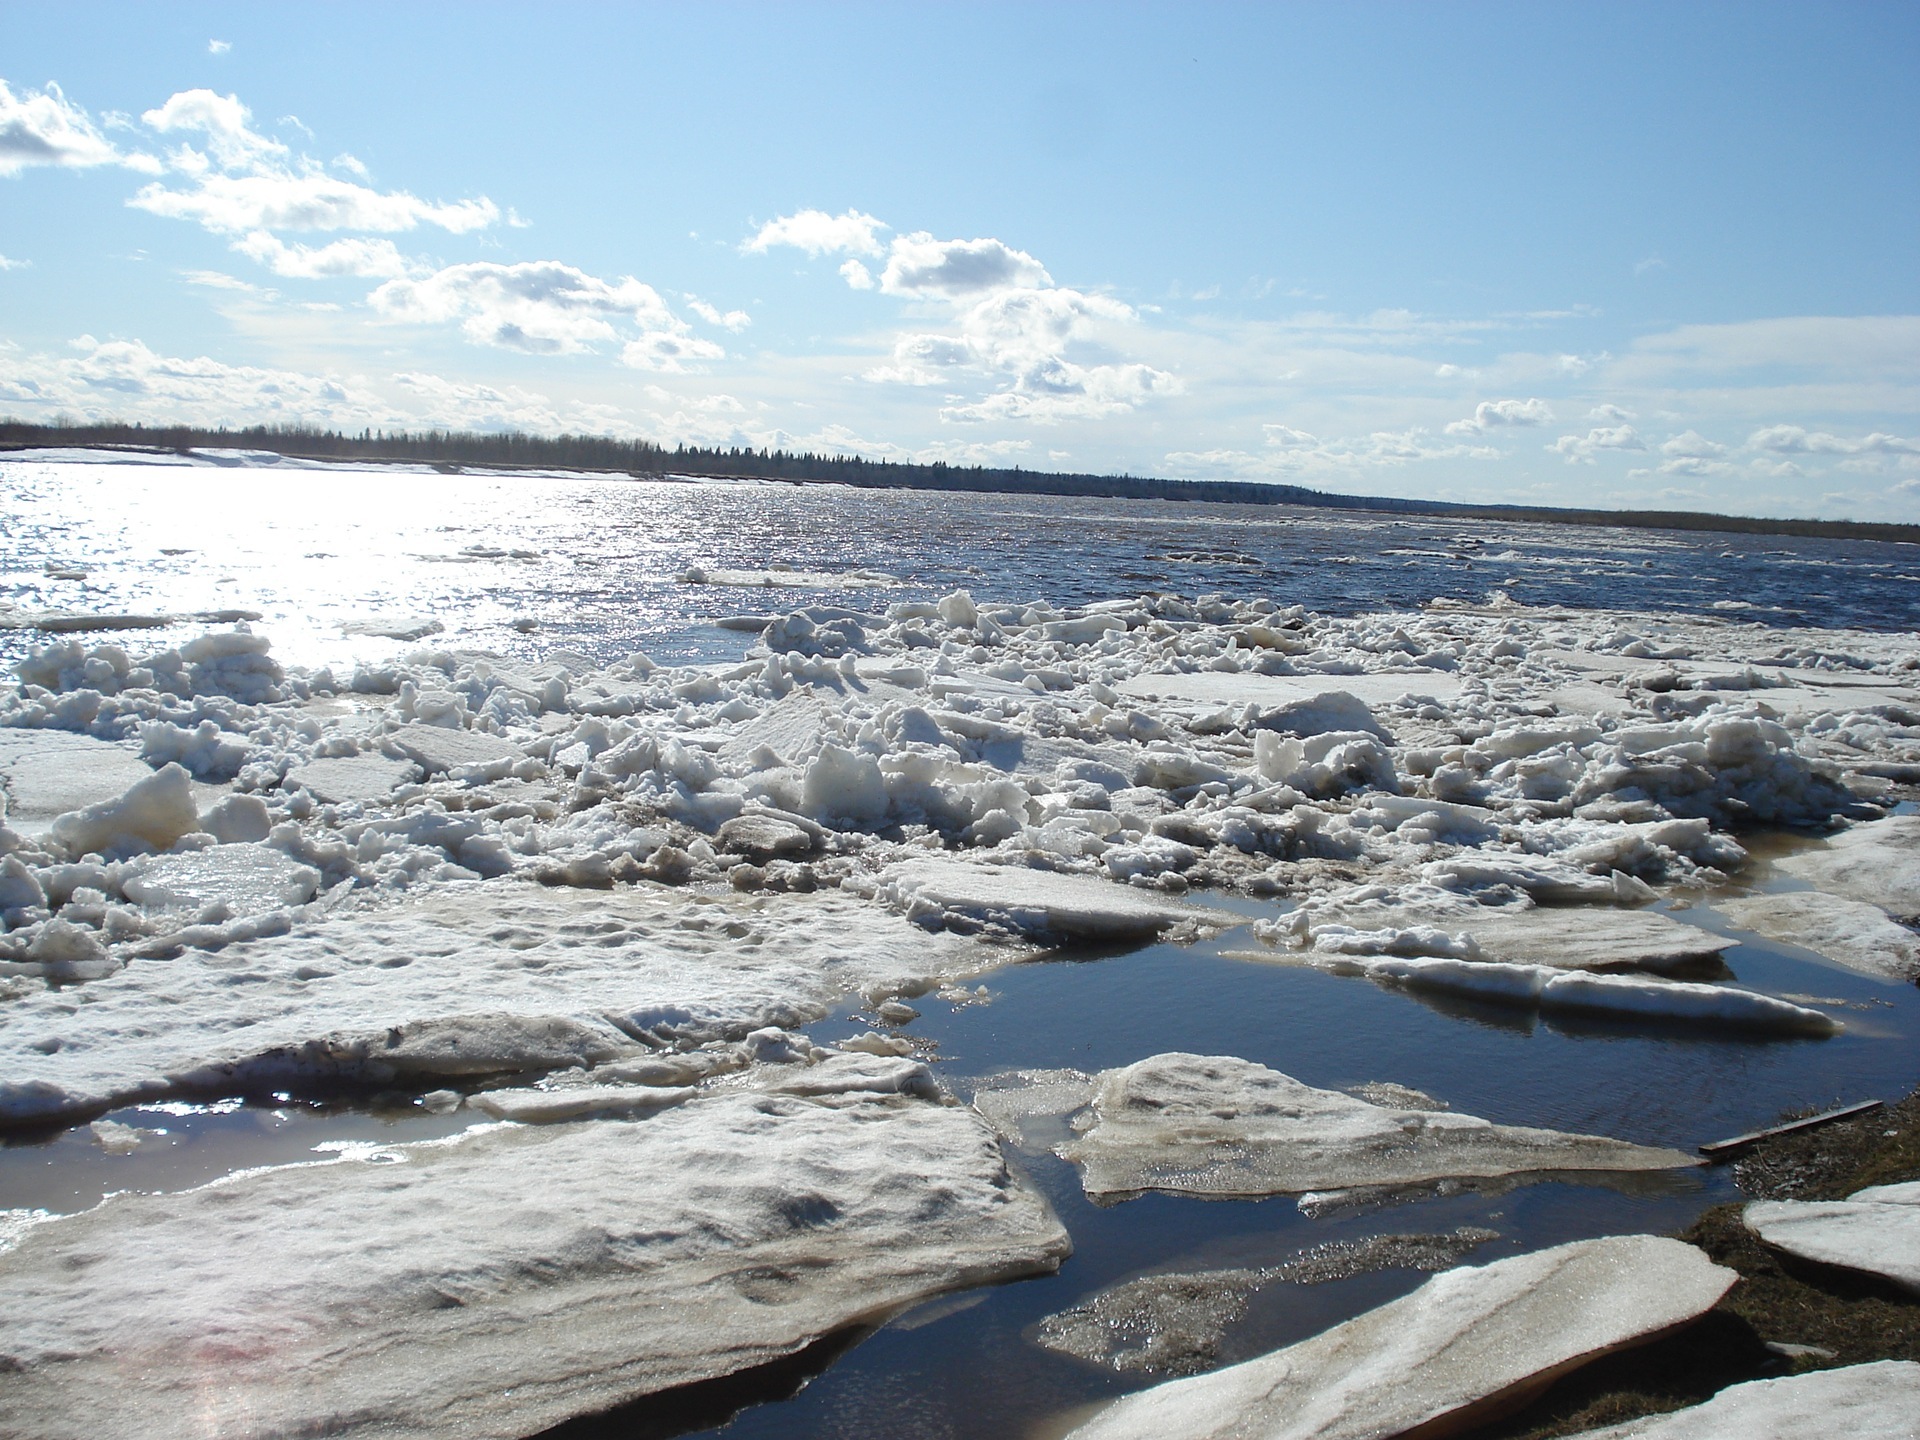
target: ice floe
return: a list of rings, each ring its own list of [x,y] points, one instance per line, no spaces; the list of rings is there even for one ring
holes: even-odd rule
[[[1167,1053],[1092,1077],[1086,1111],[1075,1119],[1076,1137],[1059,1147],[1062,1155],[1079,1166],[1089,1196],[1119,1198],[1149,1190],[1208,1196],[1249,1196],[1419,1185],[1441,1180],[1555,1171],[1623,1172],[1687,1168],[1698,1162],[1678,1151],[1544,1129],[1504,1126],[1458,1112],[1402,1109],[1307,1085],[1264,1066],[1234,1057]]]
[[[796,1025],[818,1018],[842,997],[921,993],[997,959],[957,937],[937,936],[846,895],[787,896],[777,907],[762,899],[697,896],[646,884],[603,893],[509,879],[447,886],[391,906],[325,913],[283,933],[257,933],[214,951],[188,947],[171,960],[138,962],[79,1006],[57,990],[17,996],[0,1011],[0,1124],[83,1119],[137,1099],[396,1086],[426,1090],[443,1081],[540,1073],[636,1060],[660,1049],[734,1043],[767,1026]]]
[[[1822,846],[1778,861],[1779,869],[1826,892],[1878,906],[1898,920],[1920,920],[1920,815],[1899,815],[1867,824],[1855,825],[1832,837]]]
[[[1820,891],[1784,891],[1715,902],[1718,909],[1736,925],[1772,939],[1807,948],[1848,969],[1880,979],[1896,981],[1920,979],[1920,935],[1894,921],[1878,905]]]
[[[1841,1201],[1763,1201],[1750,1203],[1743,1212],[1744,1223],[1765,1242],[1798,1257],[1876,1275],[1915,1294],[1920,1294],[1920,1182],[1868,1187]]]
[[[824,1099],[754,1090],[698,1096],[627,1121],[485,1125],[443,1141],[355,1149],[332,1160],[248,1171],[182,1194],[115,1194],[88,1213],[29,1224],[0,1262],[1,1430],[22,1440],[79,1434],[197,1437],[213,1433],[516,1437],[656,1391],[725,1375],[779,1358],[852,1324],[874,1323],[931,1294],[1053,1270],[1070,1245],[1042,1199],[1005,1168],[988,1129],[966,1109],[849,1084]],[[630,1109],[661,1097],[642,1090]]]
[[[1250,1295],[1275,1282],[1315,1284],[1388,1269],[1444,1270],[1456,1264],[1476,1247],[1499,1237],[1495,1231],[1465,1226],[1448,1234],[1374,1236],[1360,1241],[1326,1242],[1284,1263],[1267,1267],[1147,1275],[1104,1290],[1078,1305],[1045,1318],[1032,1328],[1031,1336],[1039,1345],[1112,1370],[1173,1377],[1212,1369],[1225,1331],[1245,1313]]]
[[[1908,1440],[1915,1434],[1915,1416],[1920,1414],[1920,1363],[1888,1360],[1732,1385],[1701,1405],[1577,1434],[1570,1440],[1745,1440],[1752,1436],[1770,1440],[1826,1440],[1837,1435],[1853,1440]]]
[[[1205,1375],[1170,1381],[1115,1402],[1071,1433],[1074,1440],[1189,1440],[1257,1436],[1270,1440],[1452,1433],[1519,1402],[1581,1364],[1696,1319],[1718,1301],[1737,1277],[1688,1245],[1649,1235],[1588,1240],[1436,1275],[1413,1293],[1290,1347]]]

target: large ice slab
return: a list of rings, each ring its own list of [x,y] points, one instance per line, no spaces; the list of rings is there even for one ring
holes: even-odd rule
[[[318,759],[289,771],[286,784],[300,786],[324,803],[383,801],[415,773],[413,762],[369,754]]]
[[[352,908],[292,933],[133,965],[89,987],[84,1005],[53,991],[27,992],[0,1009],[0,1125],[82,1119],[120,1104],[174,1094],[229,1094],[297,1086],[405,1084],[599,1064],[677,1040],[735,1039],[764,1025],[795,1025],[819,1017],[844,995],[925,987],[1002,959],[961,938],[936,935],[838,892],[773,898],[701,897],[650,884],[586,892],[510,880],[458,883],[387,908]]]
[[[1478,958],[1489,961],[1534,964],[1569,970],[1632,968],[1667,974],[1710,962],[1737,942],[1651,911],[1606,907],[1572,909],[1538,906],[1491,906],[1464,904],[1455,907],[1365,904],[1316,907],[1310,914],[1307,937],[1313,948],[1351,953],[1355,938],[1323,928],[1336,925],[1357,932],[1358,941],[1387,931],[1407,938],[1426,932],[1468,937]],[[1384,948],[1374,953],[1420,953],[1404,947],[1418,942],[1409,938],[1398,948]],[[1455,954],[1452,949],[1432,953]]]
[[[522,752],[511,742],[485,732],[448,728],[420,723],[406,725],[388,735],[383,743],[392,753],[416,764],[430,776],[465,766],[504,764],[520,759]]]
[[[57,816],[113,799],[153,773],[133,748],[62,730],[0,728],[0,790],[5,794],[5,823],[25,836],[43,834]]]
[[[1920,978],[1920,936],[1889,918],[1877,905],[1820,891],[1790,891],[1717,902],[1717,907],[1732,923],[1772,939],[1810,949],[1834,963],[1875,978],[1898,981]]]
[[[1743,1212],[1744,1224],[1765,1242],[1800,1258],[1873,1274],[1920,1295],[1920,1183],[1874,1187],[1856,1193],[1844,1201],[1762,1201],[1750,1203]]]
[[[1570,1440],[1763,1440],[1911,1440],[1920,1430],[1920,1363],[1888,1360],[1729,1386],[1701,1405],[1581,1433]]]
[[[1856,825],[1832,837],[1822,846],[1776,862],[1777,869],[1808,882],[1820,890],[1876,905],[1899,919],[1920,918],[1920,816],[1904,815]]]
[[[138,1434],[153,1440],[233,1434],[512,1438],[649,1393],[766,1363],[850,1324],[873,1321],[940,1291],[1053,1270],[1071,1246],[1042,1199],[1006,1170],[989,1130],[969,1110],[895,1096],[842,1095],[829,1102],[753,1092],[706,1096],[638,1121],[480,1127],[452,1140],[388,1147],[320,1163],[253,1171],[183,1194],[116,1194],[86,1214],[35,1224],[0,1262],[0,1430],[19,1439]]]
[[[1682,1242],[1642,1235],[1588,1240],[1437,1275],[1411,1294],[1303,1342],[1207,1375],[1173,1381],[1121,1399],[1072,1432],[1071,1440],[1363,1440],[1407,1434],[1449,1435],[1517,1405],[1562,1375],[1593,1359],[1688,1323],[1712,1307],[1738,1277]]]
[[[986,865],[948,856],[909,861],[885,875],[881,893],[916,918],[936,919],[953,916],[999,921],[1022,933],[1088,940],[1121,940],[1151,937],[1186,921],[1201,921],[1224,926],[1240,923],[1239,916],[1096,877],[1063,874],[1016,865]]]
[[[320,881],[319,872],[260,842],[215,845],[203,850],[157,856],[133,863],[121,885],[127,898],[144,905],[194,910],[213,904],[225,905],[232,913],[243,915],[301,905],[312,899]]]
[[[1317,1089],[1262,1065],[1234,1057],[1175,1053],[1158,1055],[1097,1076],[1084,1133],[1060,1149],[1063,1156],[1081,1166],[1083,1187],[1091,1196],[1124,1196],[1148,1190],[1197,1195],[1246,1196],[1424,1183],[1451,1177],[1481,1178],[1536,1171],[1633,1171],[1678,1169],[1698,1163],[1679,1151],[1545,1129],[1499,1125],[1471,1115],[1377,1105],[1341,1092]]]
[[[1342,692],[1370,706],[1390,703],[1406,695],[1449,699],[1462,691],[1462,676],[1444,671],[1412,671],[1357,674],[1316,674],[1272,675],[1208,670],[1182,674],[1145,674],[1125,680],[1114,689],[1128,696],[1223,705],[1277,708]]]

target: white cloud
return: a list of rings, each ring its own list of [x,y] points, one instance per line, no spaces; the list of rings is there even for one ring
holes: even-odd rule
[[[0,254],[0,273],[20,269],[28,268],[32,265],[30,261],[13,259]]]
[[[57,85],[49,84],[41,91],[27,90],[16,96],[4,80],[0,80],[0,176],[13,176],[30,166],[87,167],[120,161],[124,158],[103,135],[84,111],[67,100]]]
[[[253,294],[263,293],[259,287],[224,272],[200,269],[183,271],[182,276],[190,283],[201,287]]]
[[[1659,448],[1661,453],[1669,457],[1699,460],[1713,459],[1725,455],[1729,447],[1710,440],[1692,429],[1664,441]]]
[[[1175,376],[1143,364],[1079,359],[1071,354],[1094,341],[1103,331],[1134,321],[1132,309],[1107,297],[1058,288],[1001,290],[963,308],[957,316],[960,334],[907,333],[897,339],[892,363],[868,371],[868,379],[921,385],[953,383],[955,370],[984,374],[998,382],[1000,389],[976,402],[949,405],[941,410],[942,419],[967,423],[1014,419],[1047,421],[1122,413],[1154,396],[1175,393],[1181,387]]]
[[[1547,402],[1537,397],[1524,400],[1508,399],[1480,402],[1476,407],[1474,416],[1446,425],[1446,433],[1461,436],[1479,435],[1498,427],[1530,427],[1551,423],[1556,417]]]
[[[231,51],[232,47],[230,42],[211,38],[208,42],[208,52],[213,55],[225,55]]]
[[[809,209],[768,222],[741,249],[753,253],[765,253],[774,246],[787,246],[800,249],[813,257],[832,253],[877,256],[883,252],[877,232],[891,228],[874,217],[850,208],[837,217],[820,210]]]
[[[1810,432],[1802,427],[1790,425],[1776,425],[1754,432],[1748,439],[1748,448],[1782,454],[1813,454],[1852,455],[1881,454],[1920,455],[1920,442],[1881,432],[1875,432],[1859,439],[1848,439],[1823,432]]]
[[[1281,424],[1264,424],[1262,428],[1268,445],[1285,450],[1306,451],[1318,448],[1320,441],[1310,433]]]
[[[403,191],[385,192],[328,174],[324,166],[304,155],[296,162],[287,146],[252,129],[249,109],[234,96],[200,89],[179,92],[141,117],[157,133],[199,135],[204,152],[184,143],[168,154],[169,168],[190,184],[176,189],[157,181],[142,188],[128,203],[158,215],[192,221],[215,233],[245,235],[262,230],[403,232],[425,223],[459,234],[486,228],[501,219],[498,207],[488,198],[453,202],[428,202]],[[364,177],[364,167],[350,156],[340,156],[334,163]]]
[[[622,362],[637,369],[676,370],[690,362],[720,358],[725,352],[713,342],[693,337],[653,288],[629,276],[609,282],[557,261],[537,261],[508,265],[479,262],[450,266],[425,277],[391,279],[368,296],[372,309],[388,318],[419,323],[460,323],[463,334],[474,343],[544,354],[580,353],[604,343],[622,342]]]
[[[254,168],[283,159],[289,154],[286,146],[250,129],[251,112],[234,95],[222,96],[205,88],[175,93],[162,105],[144,112],[140,118],[148,127],[161,133],[188,132],[202,135],[213,162],[227,169]],[[187,158],[178,168],[191,169],[197,162]]]
[[[1596,424],[1609,425],[1617,425],[1637,419],[1636,413],[1611,403],[1603,403],[1594,406],[1588,413],[1585,419]]]
[[[407,275],[411,267],[392,242],[384,238],[345,237],[318,247],[286,243],[265,230],[255,230],[233,243],[232,249],[263,264],[275,274],[286,277],[311,279],[341,277],[390,278]]]
[[[206,357],[188,358],[159,354],[137,339],[100,341],[89,335],[75,340],[64,355],[29,354],[0,345],[0,411],[27,416],[221,425],[300,423],[352,430],[370,426],[384,429],[431,428],[637,434],[632,418],[613,407],[560,401],[518,388],[465,384],[414,371],[381,378],[229,365]]]
[[[1546,448],[1561,454],[1568,463],[1593,463],[1597,453],[1604,451],[1644,451],[1647,446],[1631,425],[1623,425],[1611,427],[1595,427],[1585,436],[1563,435]]]
[[[1738,467],[1726,461],[1699,455],[1679,454],[1662,462],[1657,468],[1658,474],[1674,476],[1708,477],[1738,474]]]
[[[1051,286],[1051,277],[1034,257],[992,238],[941,241],[924,231],[896,238],[890,247],[887,264],[880,279],[880,289],[889,294],[914,297],[934,296],[955,301],[1009,289],[1036,289]]]
[[[857,290],[872,290],[876,283],[869,269],[859,259],[848,259],[839,268],[839,273],[847,282],[850,288]]]
[[[426,202],[405,192],[382,192],[320,173],[282,172],[246,175],[205,174],[191,190],[171,190],[158,183],[144,187],[127,203],[163,217],[191,220],[216,233],[238,234],[258,230],[402,232],[425,223],[459,234],[488,227],[499,219],[499,210],[489,198],[445,203]]]
[[[751,325],[751,317],[747,312],[737,309],[723,313],[710,303],[697,299],[688,299],[688,308],[708,324],[738,333]]]

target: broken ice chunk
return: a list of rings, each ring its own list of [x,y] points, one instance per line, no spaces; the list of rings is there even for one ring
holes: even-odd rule
[[[1089,1111],[1090,1123],[1080,1137],[1061,1147],[1060,1154],[1082,1167],[1082,1184],[1089,1196],[1122,1198],[1147,1190],[1214,1196],[1270,1195],[1367,1186],[1411,1185],[1454,1177],[1480,1178],[1535,1171],[1630,1171],[1686,1168],[1698,1162],[1681,1152],[1538,1128],[1501,1126],[1471,1115],[1377,1105],[1341,1092],[1317,1089],[1262,1065],[1232,1057],[1167,1053],[1097,1076]]]

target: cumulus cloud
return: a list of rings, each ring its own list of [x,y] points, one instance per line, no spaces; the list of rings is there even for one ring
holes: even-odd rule
[[[457,234],[488,228],[500,219],[498,207],[488,198],[432,203],[404,191],[386,192],[335,176],[309,157],[294,157],[285,145],[252,129],[250,111],[234,96],[198,89],[177,93],[141,118],[156,133],[195,136],[203,148],[184,142],[169,153],[168,168],[187,185],[177,189],[159,180],[144,187],[127,203],[161,216],[192,221],[216,233],[244,235],[263,230],[404,232],[426,223]]]
[[[26,90],[16,96],[4,80],[0,80],[0,176],[16,175],[29,166],[90,167],[124,160],[119,151],[103,136],[85,111],[68,101],[58,86],[50,83],[41,91]]]
[[[1320,444],[1318,438],[1307,432],[1281,424],[1264,424],[1262,428],[1268,445],[1284,450],[1305,451],[1316,449]]]
[[[1592,428],[1585,436],[1563,435],[1547,448],[1561,454],[1568,463],[1594,463],[1595,455],[1604,451],[1643,451],[1648,447],[1631,425]]]
[[[1168,453],[1166,461],[1180,470],[1256,478],[1312,472],[1329,473],[1398,467],[1439,460],[1489,460],[1502,458],[1502,452],[1493,447],[1438,439],[1419,427],[1396,431],[1378,431],[1328,441],[1283,424],[1263,425],[1269,449],[1259,454],[1229,449]]]
[[[640,369],[673,370],[725,354],[719,345],[693,336],[653,288],[629,276],[610,282],[558,261],[535,261],[508,265],[483,261],[450,266],[423,277],[390,279],[368,297],[373,310],[389,318],[417,323],[459,323],[463,334],[474,343],[543,354],[572,354],[619,341],[623,363]]]
[[[1694,460],[1712,459],[1728,454],[1728,447],[1710,440],[1692,429],[1664,441],[1659,448],[1661,454],[1671,458]]]
[[[880,290],[891,295],[959,300],[1010,289],[1036,289],[1052,286],[1051,277],[1034,257],[991,238],[940,241],[924,231],[896,238],[889,250],[886,266],[880,278]]]
[[[31,261],[13,259],[0,254],[0,273],[18,269],[30,268]]]
[[[1748,439],[1748,448],[1780,454],[1823,454],[1852,456],[1872,454],[1885,455],[1920,455],[1920,442],[1881,432],[1875,432],[1858,439],[1850,439],[1823,432],[1811,432],[1799,426],[1775,425],[1754,432]]]
[[[148,127],[162,134],[183,133],[200,135],[207,147],[207,156],[191,150],[177,152],[176,167],[187,170],[203,168],[208,159],[226,169],[251,168],[284,160],[290,153],[285,145],[250,129],[251,112],[234,95],[222,96],[205,88],[175,93],[162,105],[144,112],[140,118]]]
[[[808,209],[766,223],[742,248],[749,253],[765,253],[776,245],[797,248],[814,257],[835,253],[876,256],[883,253],[879,232],[891,228],[874,217],[850,208],[837,217],[816,209]]]
[[[1176,377],[1143,364],[1079,359],[1073,353],[1110,327],[1132,323],[1135,313],[1119,301],[1062,287],[1001,290],[958,309],[958,334],[908,333],[897,338],[891,363],[869,370],[868,379],[920,385],[953,383],[955,371],[984,374],[994,379],[1000,388],[977,402],[949,405],[941,410],[942,418],[965,423],[1014,419],[1047,421],[1114,414],[1129,410],[1151,397],[1179,390]]]
[[[1611,403],[1598,404],[1588,412],[1586,419],[1590,422],[1603,425],[1617,425],[1637,419],[1636,413]]]
[[[1451,435],[1466,436],[1483,434],[1490,430],[1503,427],[1531,427],[1552,423],[1556,417],[1546,401],[1536,398],[1523,399],[1505,399],[1479,402],[1473,416],[1448,424],[1445,432]]]
[[[779,244],[816,254],[852,252],[886,258],[879,274],[852,255],[838,269],[851,288],[950,306],[951,329],[898,334],[889,360],[865,372],[870,381],[954,389],[967,376],[986,376],[996,388],[978,401],[949,403],[940,412],[943,419],[962,423],[1012,419],[1045,421],[1116,414],[1181,387],[1177,377],[1150,366],[1118,360],[1103,342],[1118,328],[1138,321],[1134,309],[1109,297],[1057,286],[1037,258],[993,238],[941,240],[922,230],[900,235],[882,248],[878,232],[891,228],[871,216],[851,210],[838,217],[808,210],[766,224],[743,249],[763,252]]]
[[[233,249],[263,264],[276,275],[292,278],[330,278],[337,277],[392,278],[407,275],[411,267],[392,241],[382,238],[346,237],[318,247],[286,243],[266,230],[255,230],[233,243]]]
[[[192,221],[216,233],[238,234],[258,230],[403,232],[425,223],[459,234],[489,227],[499,219],[498,207],[488,198],[447,203],[427,202],[405,192],[383,192],[317,172],[283,172],[242,175],[202,174],[190,190],[174,190],[158,182],[144,187],[127,203],[161,216]]]
[[[718,308],[703,300],[688,299],[688,308],[708,324],[738,333],[751,325],[751,316],[746,312],[738,309],[722,313]]]

